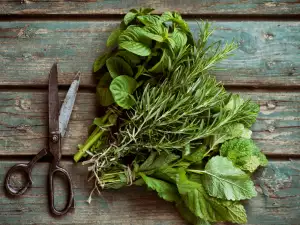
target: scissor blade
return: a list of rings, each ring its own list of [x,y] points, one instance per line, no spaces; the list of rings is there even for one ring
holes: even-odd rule
[[[49,76],[49,87],[48,100],[48,104],[49,110],[48,108],[49,116],[49,134],[59,133],[59,106],[58,87],[58,74],[57,63],[54,63],[54,64],[51,69]]]
[[[68,91],[63,104],[61,107],[59,117],[59,130],[62,138],[65,135],[66,131],[71,115],[75,101],[79,85],[80,81],[80,73],[78,72]]]

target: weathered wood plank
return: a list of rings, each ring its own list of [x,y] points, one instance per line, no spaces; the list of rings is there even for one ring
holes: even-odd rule
[[[0,155],[31,155],[35,154],[46,145],[48,128],[47,127],[47,91],[30,92],[21,91],[19,92],[0,92]],[[253,127],[253,138],[261,149],[268,155],[279,155],[300,156],[300,92],[265,92],[261,91],[253,92],[248,92],[240,92],[243,96],[252,98],[261,105],[261,112],[257,122]],[[71,155],[75,153],[77,148],[77,144],[82,143],[86,137],[88,126],[96,115],[96,104],[95,95],[91,93],[79,93],[76,102],[69,126],[68,130],[62,144],[62,151],[64,155]],[[63,93],[59,96],[63,99],[64,95]]]
[[[141,7],[139,6],[156,8],[158,13],[170,10],[174,11],[178,11],[184,14],[260,14],[278,15],[283,14],[298,14],[300,9],[299,1],[295,0],[272,1],[270,0],[251,1],[225,0],[198,1],[192,0],[165,0],[161,1],[153,0],[149,1],[145,0],[113,0],[109,1],[97,0],[89,1],[91,0],[71,0],[67,1],[55,0],[2,0],[0,4],[0,13],[5,15],[10,14],[81,14],[98,15],[123,14],[127,12],[132,8]]]
[[[59,60],[61,72],[59,79],[60,84],[69,84],[77,70],[82,71],[82,85],[91,86],[95,85],[94,78],[91,72],[94,59],[105,50],[105,43],[109,33],[113,30],[117,23],[112,21],[102,22],[87,21],[81,22],[55,21],[39,22],[26,21],[22,22],[0,22],[0,31],[0,80],[1,85],[46,85],[50,67],[55,60]],[[218,66],[228,70],[222,71],[216,71],[217,78],[228,85],[245,86],[295,86],[300,87],[300,22],[244,22],[214,22],[217,29],[211,40],[230,41],[234,38],[239,44],[239,48],[231,58],[223,62]],[[196,36],[197,30],[196,22],[190,22],[191,28]]]
[[[86,181],[86,168],[69,162],[62,163],[65,168],[71,173],[75,195],[75,199],[76,207],[74,212],[58,219],[51,217],[48,212],[47,183],[47,173],[48,165],[45,163],[39,163],[33,171],[33,187],[23,196],[19,198],[7,198],[4,193],[3,186],[3,182],[6,171],[17,162],[0,162],[0,224],[23,225],[35,224],[44,225],[52,223],[59,224],[74,224],[129,225],[179,225],[186,224],[180,217],[173,205],[158,198],[154,192],[147,191],[143,188],[129,187],[116,191],[108,190],[102,191],[102,197],[95,196],[90,206],[86,202],[92,185]],[[300,201],[300,179],[299,175],[300,161],[272,161],[267,168],[261,170],[257,175],[255,181],[258,196],[251,200],[245,203],[248,216],[248,224],[255,225],[263,224],[268,225],[298,224],[299,219]],[[63,184],[60,181],[56,190],[57,202],[61,204],[65,200]]]

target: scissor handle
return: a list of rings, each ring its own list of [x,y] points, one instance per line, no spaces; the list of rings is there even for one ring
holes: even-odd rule
[[[5,182],[5,187],[8,193],[14,196],[18,196],[24,194],[27,190],[32,184],[31,172],[31,168],[27,165],[29,164],[24,164],[20,163],[22,164],[17,164],[10,168],[6,175]],[[26,176],[26,183],[21,189],[17,189],[10,185],[10,182],[11,176],[17,172],[19,171],[23,171]]]
[[[53,165],[53,163],[50,167],[49,176],[49,199],[50,209],[53,214],[57,216],[61,216],[65,214],[72,208],[74,208],[74,195],[72,187],[72,183],[71,178],[68,172],[63,168],[57,165]],[[53,179],[56,173],[60,173],[64,176],[68,183],[68,201],[64,209],[60,210],[57,210],[54,205],[54,194]]]
[[[47,155],[47,151],[46,149],[42,149],[28,164],[21,163],[15,165],[9,169],[6,175],[5,182],[5,187],[8,193],[14,196],[19,196],[25,193],[30,186],[31,188],[32,183],[32,179],[31,174],[32,169],[36,162],[44,156]],[[25,175],[26,180],[26,184],[20,189],[17,189],[10,185],[10,182],[11,176],[17,172],[19,171],[22,171]]]

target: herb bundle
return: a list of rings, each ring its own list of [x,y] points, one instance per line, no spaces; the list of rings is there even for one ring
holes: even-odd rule
[[[89,157],[84,163],[89,164],[89,168],[95,181],[95,190],[102,188],[119,188],[129,185],[144,185],[156,191],[161,198],[175,203],[179,211],[186,220],[193,224],[210,224],[210,222],[226,221],[246,223],[246,212],[240,201],[256,196],[255,188],[250,176],[258,167],[267,165],[267,160],[251,139],[251,125],[255,122],[259,109],[258,105],[249,100],[244,100],[238,95],[228,93],[209,72],[217,62],[229,56],[236,46],[233,42],[222,47],[220,42],[209,43],[209,37],[212,33],[209,23],[202,23],[199,27],[199,40],[194,40],[188,25],[178,13],[165,12],[160,16],[150,14],[150,9],[132,10],[125,16],[118,29],[112,32],[106,44],[113,49],[97,58],[93,69],[101,74],[97,87],[97,97],[101,105],[108,107],[104,116],[95,119],[90,131],[90,136],[75,155],[73,160],[78,161],[83,157]]]

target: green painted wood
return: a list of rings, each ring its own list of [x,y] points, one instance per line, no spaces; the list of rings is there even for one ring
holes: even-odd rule
[[[147,191],[143,188],[129,187],[117,191],[111,190],[104,190],[101,197],[95,196],[90,206],[86,203],[92,184],[87,182],[86,175],[86,168],[69,162],[63,162],[62,165],[70,172],[73,179],[76,206],[75,211],[61,218],[54,218],[49,215],[48,210],[47,185],[47,173],[48,165],[45,163],[39,163],[33,171],[33,187],[23,196],[19,198],[6,198],[3,188],[3,182],[6,171],[17,162],[0,162],[0,224],[21,225],[37,224],[41,225],[52,224],[75,224],[124,225],[181,225],[186,224],[180,217],[172,204],[158,198],[154,192]],[[249,201],[245,202],[248,218],[248,225],[277,225],[298,224],[299,219],[300,201],[300,181],[299,176],[300,160],[297,161],[271,161],[268,167],[259,171],[256,176],[255,181],[258,196]],[[57,182],[56,195],[56,201],[58,205],[62,205],[65,199],[64,186],[62,182]]]
[[[47,104],[47,91],[34,91],[6,92],[2,91],[0,94],[0,155],[31,155],[35,154],[47,144],[47,117],[48,113]],[[273,155],[300,156],[300,92],[289,92],[244,91],[240,92],[243,96],[251,98],[261,105],[261,112],[256,123],[253,127],[253,137],[257,144],[267,155]],[[71,155],[75,153],[77,148],[77,144],[82,143],[85,139],[87,135],[87,129],[96,115],[96,106],[95,94],[91,93],[79,93],[75,104],[74,109],[66,136],[62,143],[62,153],[65,155]],[[60,93],[61,100],[63,100],[64,93]]]
[[[77,70],[82,71],[82,85],[89,86],[95,86],[95,82],[91,72],[93,62],[98,55],[105,50],[105,41],[118,22],[114,21],[97,22],[93,21],[45,21],[41,22],[33,21],[24,21],[22,22],[0,22],[0,84],[13,86],[32,85],[46,85],[49,71],[53,62],[58,59],[61,73],[59,77],[60,84],[69,84]],[[223,62],[218,66],[228,70],[215,72],[217,78],[227,85],[260,87],[289,86],[300,87],[300,22],[281,22],[241,21],[239,22],[215,22],[216,31],[212,38],[214,40],[230,41],[234,38],[239,44],[239,48],[231,58]],[[191,21],[190,26],[195,36],[197,33],[197,24]]]
[[[180,12],[183,14],[257,14],[279,15],[284,14],[295,14],[299,13],[300,7],[299,1],[295,0],[284,0],[280,1],[262,0],[243,1],[233,0],[207,0],[203,1],[191,0],[187,0],[183,1],[179,0],[164,0],[160,1],[156,0],[120,0],[112,0],[108,1],[98,0],[71,0],[67,1],[55,0],[2,0],[0,4],[0,13],[3,14],[87,14],[91,15],[116,14],[123,14],[127,12],[132,8],[143,6],[144,7],[152,7],[157,9],[157,14],[169,10],[175,10]]]

